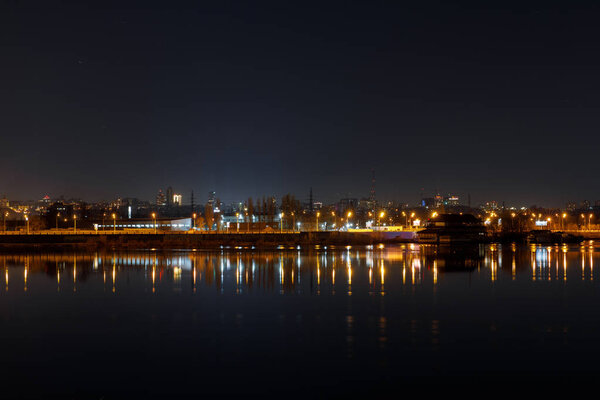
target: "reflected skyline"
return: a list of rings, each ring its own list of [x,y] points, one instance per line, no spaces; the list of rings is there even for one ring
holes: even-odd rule
[[[448,378],[483,374],[492,377],[499,371],[518,379],[541,373],[597,374],[598,367],[580,354],[600,354],[597,339],[600,323],[595,307],[600,296],[594,274],[600,253],[593,242],[580,246],[527,246],[494,244],[460,248],[411,245],[265,251],[235,249],[218,251],[162,251],[0,254],[5,283],[0,286],[0,327],[7,343],[4,375],[20,385],[33,378],[44,383],[40,390],[56,393],[121,394],[122,382],[107,382],[104,378],[107,369],[130,379],[130,370],[139,371],[139,383],[168,397],[174,381],[181,382],[181,392],[197,389],[199,378],[209,394],[216,396],[224,392],[261,393],[292,388],[312,391],[314,386],[297,382],[314,382],[336,370],[340,374],[331,378],[331,395],[352,392],[352,384],[360,386],[364,379],[379,385],[422,376]],[[76,378],[73,386],[66,387],[60,378],[65,372]],[[271,376],[276,383],[258,384],[263,376]],[[159,382],[154,378],[157,370],[169,378]],[[231,379],[244,384],[231,387]],[[124,396],[137,397],[133,390]]]
[[[594,280],[594,263],[598,263],[598,250],[591,241],[579,246],[524,246],[491,244],[471,247],[460,250],[431,246],[407,245],[380,248],[365,246],[336,250],[318,249],[262,252],[242,250],[154,252],[39,253],[31,254],[0,254],[0,263],[4,270],[5,285],[1,291],[8,292],[18,287],[25,291],[48,285],[39,279],[43,276],[54,278],[57,291],[70,290],[77,293],[78,287],[92,285],[114,293],[118,292],[121,281],[134,278],[144,283],[144,290],[156,293],[161,290],[191,290],[192,294],[202,289],[214,288],[222,293],[242,294],[256,290],[281,294],[308,293],[319,295],[323,293],[352,295],[355,291],[384,294],[387,290],[410,286],[443,286],[447,277],[456,274],[467,274],[473,279],[494,283],[527,279],[533,282],[542,281]]]

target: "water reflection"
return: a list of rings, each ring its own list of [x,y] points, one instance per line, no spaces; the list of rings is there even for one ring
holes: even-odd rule
[[[98,282],[106,290],[116,294],[121,288],[118,282],[129,274],[140,273],[141,280],[152,294],[166,288],[175,292],[190,289],[193,294],[201,288],[214,288],[222,293],[229,292],[239,295],[256,290],[286,294],[302,291],[318,295],[322,293],[351,295],[357,291],[383,295],[389,290],[395,290],[403,286],[443,285],[448,274],[474,274],[495,283],[504,278],[511,281],[527,279],[533,282],[548,281],[566,282],[578,270],[577,280],[594,281],[594,259],[599,255],[592,243],[578,247],[530,245],[532,246],[494,245],[456,248],[411,245],[394,247],[333,250],[258,252],[253,251],[189,252],[183,251],[171,252],[60,253],[0,254],[0,264],[4,269],[5,281],[4,292],[13,287],[21,287],[23,291],[34,290],[45,282],[34,281],[33,276],[45,275],[55,279],[57,292],[67,288],[74,293]],[[503,265],[504,258],[510,260],[509,268]],[[64,275],[73,277],[69,282],[61,279]]]
[[[4,268],[4,285],[0,285],[0,327],[8,344],[4,354],[9,378],[44,380],[43,390],[53,385],[57,393],[64,389],[64,375],[72,376],[81,391],[106,387],[106,370],[125,377],[133,370],[143,377],[141,384],[153,388],[165,381],[160,393],[171,393],[173,380],[186,389],[197,388],[199,379],[215,391],[231,388],[231,371],[243,371],[234,378],[239,381],[249,374],[241,387],[246,391],[267,375],[287,388],[328,377],[342,386],[348,380],[376,382],[380,377],[396,384],[396,377],[488,373],[558,371],[599,371],[594,361],[600,353],[600,319],[594,306],[600,299],[593,273],[600,253],[589,241],[582,246],[552,246],[505,244],[463,247],[403,246],[302,249],[267,251],[139,251],[129,252],[0,254],[0,268]],[[170,379],[156,380],[156,370],[168,375]],[[95,386],[87,383],[90,376],[99,378]]]

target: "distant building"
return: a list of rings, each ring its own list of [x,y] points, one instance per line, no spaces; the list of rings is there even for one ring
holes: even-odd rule
[[[421,206],[427,208],[434,208],[435,206],[435,198],[429,197],[427,198],[422,198],[421,201]]]
[[[343,212],[350,209],[356,209],[358,205],[358,199],[354,198],[342,198],[338,203],[338,208],[340,212]]]
[[[163,218],[161,219],[147,219],[109,220],[108,218],[103,221],[105,222],[99,221],[93,224],[95,229],[100,230],[150,230],[154,230],[156,225],[156,231],[187,231],[192,229],[192,218],[170,219]]]
[[[2,207],[6,208],[10,206],[10,202],[9,201],[6,197],[7,196],[3,196],[0,200],[0,207]]]
[[[581,204],[581,208],[584,210],[589,210],[591,207],[590,202],[588,200],[584,200]]]
[[[482,207],[485,211],[495,211],[499,209],[498,203],[495,201],[488,201],[490,202],[486,202]]]
[[[169,206],[173,205],[173,197],[174,193],[172,187],[169,186],[166,191],[166,205]]]
[[[365,198],[362,198],[358,203],[358,209],[362,211],[372,211],[376,209],[376,202],[373,200]]]
[[[166,201],[166,196],[162,190],[159,190],[157,195],[156,198],[156,205],[159,206],[166,206],[167,200]]]
[[[449,195],[444,198],[444,205],[449,206],[457,206],[461,203],[459,201],[459,197],[454,195]]]
[[[180,206],[182,205],[182,195],[180,194],[173,194],[173,198],[172,201],[173,205]]]
[[[577,209],[577,205],[576,202],[568,202],[566,205],[567,212],[568,211],[572,212],[575,211]]]

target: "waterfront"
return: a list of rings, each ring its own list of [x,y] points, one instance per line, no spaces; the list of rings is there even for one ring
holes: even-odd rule
[[[42,252],[0,253],[0,329],[3,345],[2,387],[20,395],[63,394],[77,397],[170,396],[189,393],[214,395],[231,394],[340,394],[356,390],[373,392],[384,387],[426,381],[441,383],[469,375],[488,380],[503,377],[526,381],[539,376],[585,377],[598,374],[600,317],[596,309],[600,295],[593,265],[600,265],[598,248],[588,241],[582,245],[558,246],[478,245],[462,248],[409,245],[337,248],[318,247],[272,251],[225,249],[220,251]]]

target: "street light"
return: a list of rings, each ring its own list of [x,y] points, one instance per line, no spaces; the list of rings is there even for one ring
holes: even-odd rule
[[[567,216],[567,214],[565,213],[562,214],[561,225],[561,229],[564,229],[564,221]]]
[[[593,216],[593,215],[591,212],[588,217],[588,231],[591,230],[591,219]]]
[[[292,215],[293,223],[292,222],[293,232],[297,231],[296,230],[295,219],[295,213],[293,212],[290,214]]]
[[[76,233],[76,222],[77,218],[75,214],[73,215],[74,225],[74,233]]]
[[[379,214],[379,226],[381,226],[381,219],[383,219],[385,215],[385,212],[383,211],[382,210]]]
[[[58,230],[58,218],[60,217],[60,213],[57,213],[56,217],[55,220],[56,218],[55,224],[56,222],[56,230]]]
[[[350,224],[350,219],[353,213],[351,212],[353,211],[348,211],[347,214],[347,224],[348,228]]]
[[[283,219],[284,214],[282,211],[280,214],[280,233],[282,233]]]
[[[317,212],[316,215],[316,229],[318,233],[319,230],[319,220],[320,212]]]
[[[112,213],[113,223],[113,233],[116,233],[116,214],[114,213]]]
[[[193,213],[192,225],[192,229],[195,229],[195,222],[197,215],[196,213]]]
[[[31,233],[29,231],[29,220],[27,215],[25,215],[25,219],[27,224],[27,234]]]
[[[6,217],[8,216],[8,212],[5,212],[4,214],[3,229],[4,233],[6,230]]]
[[[157,232],[156,214],[156,213],[153,212],[152,215],[154,226],[154,234],[158,233]]]
[[[236,212],[236,221],[237,231],[239,234],[239,212]]]

